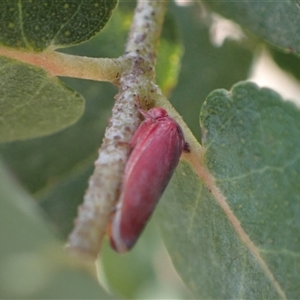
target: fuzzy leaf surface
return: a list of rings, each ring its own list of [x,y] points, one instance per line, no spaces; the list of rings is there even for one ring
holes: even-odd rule
[[[117,0],[97,0],[93,1],[81,0],[66,0],[60,1],[46,0],[42,1],[36,0],[24,0],[20,1],[15,0],[11,1],[0,1],[0,45],[15,48],[22,48],[31,49],[37,51],[42,51],[51,45],[57,47],[67,46],[77,44],[86,41],[101,31],[109,19],[113,10],[117,4]]]
[[[72,124],[81,116],[84,106],[84,100],[79,94],[71,90],[58,79],[50,76],[42,69],[32,66],[10,59],[0,57],[0,79],[1,83],[0,96],[0,142],[6,141],[21,140],[49,134],[62,129]]]
[[[197,299],[298,299],[300,294],[299,280],[300,268],[300,203],[299,199],[300,189],[298,182],[300,171],[300,111],[293,103],[283,101],[279,95],[268,89],[259,89],[255,84],[243,82],[235,85],[231,91],[217,90],[211,93],[202,107],[200,121],[203,134],[203,161],[209,175],[214,177],[214,185],[208,189],[207,185],[200,181],[191,165],[183,162],[178,169],[161,203],[162,229],[171,256],[178,271]]]
[[[299,36],[300,18],[300,5],[299,1],[288,0],[274,1],[261,1],[257,0],[253,1],[242,0],[238,1],[215,1],[205,0],[205,4],[214,11],[236,22],[246,29],[252,32],[266,41],[282,49],[288,50],[300,54],[300,40]]]

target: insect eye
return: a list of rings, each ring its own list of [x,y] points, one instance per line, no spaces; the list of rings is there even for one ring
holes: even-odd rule
[[[149,115],[151,115],[152,118],[157,119],[167,117],[168,115],[165,109],[161,108],[153,108],[148,111]]]

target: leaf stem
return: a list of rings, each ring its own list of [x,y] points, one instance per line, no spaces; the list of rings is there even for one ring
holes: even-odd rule
[[[50,48],[45,51],[39,53],[30,51],[22,51],[4,47],[0,47],[0,55],[2,55],[11,58],[43,68],[53,76],[61,76],[85,79],[100,81],[108,81],[117,84],[120,75],[127,66],[126,60],[122,58],[117,59],[103,58],[95,58],[80,56],[66,54],[54,51]]]

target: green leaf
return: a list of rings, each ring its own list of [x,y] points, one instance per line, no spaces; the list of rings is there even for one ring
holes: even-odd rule
[[[66,88],[58,79],[51,77],[41,69],[12,60],[0,57],[0,79],[2,83],[0,98],[0,142],[32,138],[53,133],[66,127],[77,121],[83,112],[84,100],[76,93]],[[25,1],[5,1],[0,3],[0,10],[3,17],[0,22],[3,28],[9,28],[13,31],[2,30],[0,34],[0,43],[6,46],[26,48],[38,51],[45,49],[50,45],[65,46],[76,44],[87,40],[100,31],[109,19],[112,10],[116,5],[118,1],[55,1]],[[65,36],[67,31],[69,35]]]
[[[130,28],[133,16],[134,7],[136,3],[135,2],[121,1],[112,16],[104,30],[98,35],[94,38],[87,42],[65,49],[59,50],[70,54],[86,56],[95,57],[110,57],[115,58],[120,56],[124,54],[124,45],[126,44],[128,32]]]
[[[32,66],[10,59],[4,58],[0,58],[0,78],[1,82],[0,101],[0,142],[31,138],[52,133],[70,125],[78,119],[82,113],[84,104],[82,97],[77,93],[69,89],[56,78],[50,76],[42,69]]]
[[[40,192],[44,189],[54,188],[57,183],[65,177],[72,176],[77,172],[81,170],[80,167],[91,162],[91,156],[96,154],[97,150],[100,146],[105,126],[110,115],[110,109],[113,97],[116,92],[115,88],[108,84],[78,80],[67,80],[72,87],[76,87],[79,92],[87,99],[84,114],[77,123],[70,127],[53,135],[31,140],[23,141],[18,141],[1,145],[0,150],[4,159],[23,184],[32,192]]]
[[[299,1],[282,0],[280,1],[249,1],[245,0],[233,1],[215,1],[205,0],[205,4],[214,11],[236,22],[246,29],[252,32],[261,38],[274,45],[282,49],[285,49],[293,52],[300,53],[300,39],[298,30],[300,26]]]
[[[182,162],[162,200],[160,212],[163,232],[171,256],[178,271],[197,299],[298,299],[300,294],[299,278],[300,270],[299,250],[300,244],[300,204],[299,200],[300,188],[298,181],[300,173],[300,112],[293,103],[282,101],[281,97],[270,89],[259,89],[255,84],[245,82],[235,85],[231,91],[217,90],[209,95],[201,110],[200,120],[203,133],[203,162],[206,170],[203,176],[213,176],[214,184],[208,188],[197,176],[192,166]]]
[[[110,297],[99,285],[97,281],[77,266],[66,254],[61,244],[53,234],[40,211],[34,202],[14,181],[11,177],[7,175],[2,163],[0,163],[0,241],[1,245],[0,250],[0,299],[7,299],[109,299]]]
[[[53,135],[25,141],[18,141],[0,145],[0,151],[4,159],[19,179],[30,191],[35,193],[46,213],[52,220],[54,226],[62,236],[66,236],[70,231],[73,225],[73,221],[76,216],[78,203],[82,200],[89,175],[83,178],[81,173],[92,164],[92,160],[95,160],[102,138],[107,121],[110,116],[114,97],[117,92],[116,88],[110,84],[76,79],[64,78],[65,82],[72,88],[77,90],[86,100],[85,112],[76,124]],[[104,32],[93,39],[80,45],[63,50],[75,55],[86,55],[100,57],[121,55],[126,41],[126,36],[132,16],[132,10],[117,9]],[[61,191],[64,197],[62,202],[61,197],[57,198]],[[133,3],[124,3],[121,7],[126,6]],[[104,47],[98,47],[99,43]],[[76,190],[76,197],[73,196]],[[75,187],[71,185],[75,182]],[[72,193],[67,195],[68,191]],[[78,191],[79,187],[83,188]]]
[[[31,49],[37,51],[41,51],[50,46],[61,47],[80,43],[89,39],[101,31],[110,18],[111,14],[117,3],[117,0],[97,0],[93,1],[81,0],[67,0],[59,1],[45,0],[41,1],[37,0],[24,0],[20,1],[15,0],[11,1],[0,1],[0,8],[1,13],[0,24],[1,29],[0,36],[0,44],[10,47]]]
[[[107,121],[110,116],[114,96],[118,90],[110,84],[66,78],[63,80],[72,88],[76,89],[87,100],[84,113],[78,122],[72,126],[53,135],[31,140],[1,144],[0,149],[2,156],[24,186],[36,195],[47,215],[51,220],[56,231],[64,238],[69,234],[73,226],[73,221],[77,214],[77,207],[82,202],[88,179],[92,171],[92,163],[96,158]],[[123,8],[132,4],[127,2],[119,6],[124,9],[117,9],[103,33],[86,43],[63,50],[66,52],[77,55],[102,56],[117,56],[122,54],[123,49],[132,16],[132,10]],[[105,45],[99,48],[98,44]]]

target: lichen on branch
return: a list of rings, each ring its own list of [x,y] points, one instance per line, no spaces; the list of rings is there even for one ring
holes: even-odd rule
[[[95,163],[95,170],[89,181],[89,186],[84,197],[84,202],[80,208],[74,229],[69,237],[68,249],[72,252],[80,253],[87,257],[95,259],[99,253],[102,240],[118,197],[119,190],[122,180],[122,176],[130,150],[129,143],[140,122],[138,107],[151,108],[159,98],[163,98],[162,93],[155,83],[155,67],[157,46],[162,27],[167,4],[167,1],[151,1],[139,0],[136,8],[124,55],[119,59],[123,65],[127,66],[120,75],[118,84],[119,91],[115,98],[116,99],[109,124],[106,130],[102,145],[99,151],[99,156]]]

